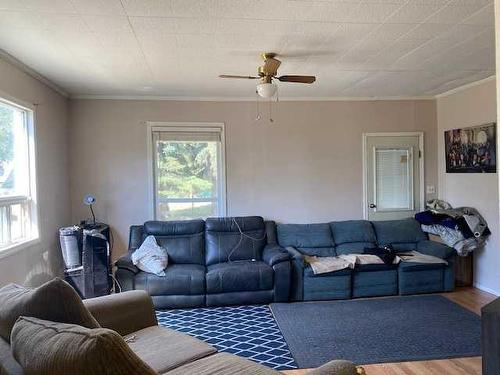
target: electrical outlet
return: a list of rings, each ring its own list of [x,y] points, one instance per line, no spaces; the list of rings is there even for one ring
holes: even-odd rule
[[[426,193],[429,194],[435,194],[436,192],[435,186],[433,185],[427,185],[426,189]]]

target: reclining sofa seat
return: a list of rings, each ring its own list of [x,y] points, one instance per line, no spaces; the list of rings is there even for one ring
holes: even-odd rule
[[[394,295],[398,293],[397,274],[397,265],[375,264],[369,264],[365,265],[356,265],[352,274],[352,298],[360,297],[381,296]],[[366,248],[373,248],[377,246],[377,238],[371,222],[364,220],[353,220],[349,221],[331,222],[330,226],[336,246],[336,251],[337,255],[346,254],[363,254]]]
[[[450,291],[454,289],[454,278],[453,265],[455,254],[454,250],[446,245],[428,240],[428,236],[422,231],[417,221],[413,219],[372,222],[364,220],[357,220],[334,222],[327,224],[277,224],[277,238],[280,245],[287,248],[292,257],[292,274],[291,299],[295,301],[308,300],[324,300],[402,294],[411,294]],[[353,271],[348,269],[314,276],[311,267],[304,262],[304,255],[317,256],[335,256],[343,254],[363,253],[365,249],[390,244],[396,249],[403,251],[417,250],[422,253],[439,257],[447,261],[449,265],[437,264],[403,263],[396,265],[357,265]]]
[[[254,217],[220,218],[208,218],[206,222],[206,229],[205,236],[206,244],[205,263],[207,267],[206,282],[207,289],[206,302],[207,306],[242,304],[260,304],[273,302],[287,302],[289,295],[290,265],[288,253],[274,243],[268,244],[266,226],[262,217],[252,216]]]
[[[150,221],[141,226],[132,226],[130,230],[129,249],[128,253],[116,262],[117,269],[116,276],[123,291],[137,289],[146,290],[151,296],[157,309],[242,304],[256,304],[288,301],[290,284],[290,257],[286,251],[277,244],[275,239],[268,240],[266,226],[274,227],[274,222],[265,223],[262,217],[253,216],[249,217],[209,218],[206,222],[202,220],[180,221]],[[141,271],[131,263],[131,255],[142,243],[148,235],[154,235],[159,245],[167,249],[169,257],[169,264],[165,271],[165,276],[159,276]]]
[[[329,256],[336,256],[335,245],[329,224],[277,224],[277,237],[279,245],[285,247],[292,257],[291,300],[296,301],[343,299],[351,298],[351,280],[352,274],[351,270],[342,270],[325,274],[315,275],[310,267],[305,260],[304,256],[316,256],[320,257]]]
[[[414,218],[408,219],[384,221],[376,221],[372,222],[374,228],[377,236],[377,241],[380,246],[391,244],[396,250],[405,251],[415,250],[421,253],[438,257],[447,261],[448,265],[442,264],[429,264],[406,262],[402,262],[398,267],[398,286],[399,294],[404,295],[423,293],[444,292],[453,291],[455,282],[454,265],[456,254],[455,250],[441,243],[430,241],[427,234],[422,231],[419,223]]]
[[[156,308],[168,308],[195,307],[204,305],[206,292],[204,255],[205,241],[205,222],[201,220],[189,220],[187,221],[149,221],[139,226],[130,226],[129,249],[127,254],[117,261],[116,277],[123,291],[138,289],[147,291],[152,298]],[[165,272],[165,276],[159,276],[141,271],[133,265],[130,258],[132,253],[137,250],[148,235],[154,235],[158,244],[168,250],[168,266]]]

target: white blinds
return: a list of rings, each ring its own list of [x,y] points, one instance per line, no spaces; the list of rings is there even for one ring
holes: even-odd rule
[[[212,131],[191,132],[173,131],[167,130],[157,131],[153,131],[153,139],[156,141],[197,142],[221,142],[221,134],[220,130],[215,129]]]
[[[413,201],[411,189],[412,166],[410,149],[375,149],[375,190],[377,210],[392,209],[412,209]]]

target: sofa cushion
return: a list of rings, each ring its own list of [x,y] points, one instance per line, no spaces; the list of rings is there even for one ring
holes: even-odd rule
[[[242,217],[208,218],[206,222],[206,232],[205,236],[206,244],[206,253],[205,260],[207,266],[219,263],[224,263],[229,261],[248,260],[262,260],[262,251],[266,243],[266,230],[263,218],[256,216]],[[240,229],[243,234],[240,233]]]
[[[11,344],[13,355],[27,374],[50,375],[98,375],[113,374],[130,375],[139,374],[152,375],[157,373],[133,353],[119,334],[111,330],[102,328],[92,329],[85,328],[77,325],[58,323],[27,317],[20,317],[13,328]]]
[[[376,243],[376,237],[371,222],[364,220],[348,220],[350,221],[331,222],[330,225],[333,236],[334,241],[336,245],[347,243],[359,242],[364,243]]]
[[[350,275],[352,272],[351,268],[347,268],[342,270],[325,273],[318,274],[314,274],[314,272],[311,266],[307,265],[304,269],[304,276],[307,277],[332,277]]]
[[[416,247],[417,251],[425,254],[434,256],[438,257],[442,259],[446,259],[456,254],[456,250],[442,243],[437,242],[428,240],[418,242]]]
[[[23,375],[23,370],[19,363],[17,362],[12,353],[10,344],[2,338],[0,336],[0,374],[5,375]]]
[[[147,291],[151,296],[164,295],[197,295],[205,293],[205,267],[197,264],[171,264],[165,270],[165,276],[159,276],[144,272],[138,273],[135,277],[135,288]]]
[[[207,269],[206,281],[207,285],[207,293],[218,293],[227,292],[250,291],[267,290],[273,288],[273,269],[262,261],[238,261],[234,262],[222,263],[209,266]]]
[[[395,270],[398,268],[398,264],[356,264],[355,269],[356,272],[365,272],[380,271],[391,270]]]
[[[14,284],[10,284],[0,289],[0,336],[9,342],[12,328],[16,320],[21,316],[29,316],[56,322],[77,324],[89,328],[98,328],[99,324],[85,307],[75,290],[68,283],[58,278],[56,278],[36,288],[32,289]]]
[[[168,253],[170,263],[189,264],[195,264],[204,265],[204,232],[205,224],[203,220],[188,220],[184,221],[149,221],[143,224],[142,241],[144,241],[147,236],[151,235],[155,236],[158,245],[166,249]]]
[[[154,326],[137,331],[130,335],[125,337],[134,353],[158,373],[163,373],[188,363],[215,353],[216,349],[202,341],[182,333],[170,329]]]
[[[312,256],[335,256],[334,242],[329,224],[278,224],[277,229],[278,241],[280,246],[297,248],[301,253]]]
[[[227,353],[219,353],[190,363],[169,372],[168,375],[184,375],[188,374],[205,375],[230,375],[234,374],[243,375],[277,375],[281,373],[252,361]]]
[[[414,218],[408,218],[408,219],[384,221],[374,221],[372,222],[377,238],[378,244],[382,246],[387,244],[410,243],[415,243],[427,239],[426,235],[422,230],[419,223]]]
[[[335,250],[338,255],[345,254],[362,254],[364,253],[366,248],[375,248],[377,244],[370,242],[354,242],[350,243],[344,243],[336,246]]]
[[[399,266],[399,272],[413,272],[429,270],[438,269],[442,269],[447,266],[443,263],[426,263],[406,262],[401,262]]]

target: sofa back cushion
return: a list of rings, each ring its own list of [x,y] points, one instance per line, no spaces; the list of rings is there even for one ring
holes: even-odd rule
[[[245,260],[261,260],[263,249],[267,241],[266,236],[266,230],[263,218],[258,216],[249,216],[245,217],[208,218],[206,221],[206,229],[205,233],[206,249],[205,262],[207,266],[230,261]]]
[[[416,243],[427,239],[427,235],[423,232],[419,223],[413,218],[385,221],[374,221],[372,222],[376,235],[379,246],[383,246],[391,243],[396,249],[405,250],[412,250],[416,248]]]
[[[278,224],[277,229],[278,242],[281,247],[294,247],[304,254],[312,256],[335,256],[334,241],[331,232],[329,224],[323,223],[319,224]]]
[[[331,221],[330,226],[336,246],[336,252],[338,255],[343,254],[363,253],[365,248],[372,248],[376,246],[376,237],[371,222],[364,220],[352,220],[348,221],[332,222]]]
[[[205,222],[202,220],[187,220],[185,221],[149,221],[144,223],[142,231],[141,244],[147,236],[151,235],[155,236],[158,245],[166,249],[168,254],[169,263],[188,264],[204,264],[204,246],[205,248],[204,236]]]
[[[26,374],[55,375],[92,375],[111,374],[132,375],[137,374],[152,375],[157,373],[140,359],[128,346],[122,337],[117,333],[111,330],[102,328],[90,329],[75,325],[58,323],[27,317],[20,317],[13,328],[11,344],[13,354]]]
[[[17,319],[21,316],[27,316],[59,322],[76,324],[90,328],[95,328],[100,327],[98,323],[87,309],[74,289],[68,283],[58,278],[56,278],[35,289],[28,288],[14,284],[9,284],[0,289],[0,336],[8,342],[10,338],[11,331]]]

